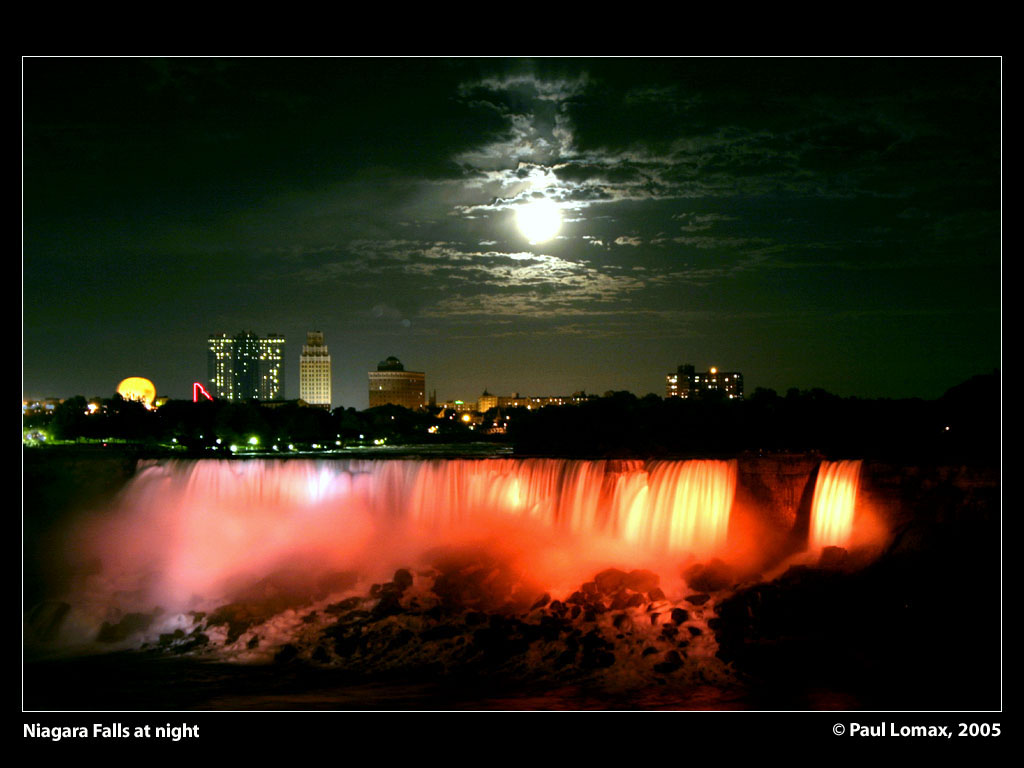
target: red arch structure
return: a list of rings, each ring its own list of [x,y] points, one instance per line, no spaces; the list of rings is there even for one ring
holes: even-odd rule
[[[198,402],[199,395],[201,394],[208,400],[212,401],[213,399],[211,395],[207,391],[200,382],[195,382],[193,385],[193,403]]]

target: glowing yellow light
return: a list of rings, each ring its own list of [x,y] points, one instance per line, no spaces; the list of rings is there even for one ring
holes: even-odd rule
[[[121,381],[117,388],[117,392],[126,400],[132,400],[140,402],[147,407],[151,407],[156,396],[156,392],[154,384],[148,379],[141,377],[130,377]]]
[[[560,209],[553,201],[543,198],[518,207],[515,214],[517,226],[530,243],[541,243],[552,239],[558,234],[562,222]]]
[[[717,368],[713,367],[711,368],[710,369],[710,373],[713,374],[717,374]]]
[[[469,422],[470,420],[470,418],[469,414],[466,414],[462,416],[462,421],[465,422]]]

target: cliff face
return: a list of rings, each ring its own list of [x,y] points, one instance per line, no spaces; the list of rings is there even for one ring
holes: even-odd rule
[[[1000,471],[991,466],[910,466],[867,461],[862,465],[856,517],[878,520],[882,548],[852,568],[845,554],[791,567],[776,578],[743,587],[719,604],[715,628],[719,657],[747,679],[778,690],[840,690],[850,692],[864,709],[997,709],[1000,705],[1001,658]],[[794,490],[804,482],[813,489],[813,476],[802,480],[795,471],[806,465],[795,458],[787,467],[757,460],[741,478],[762,492],[767,488],[779,496],[778,508],[791,509]],[[799,531],[804,508],[798,507],[791,531]]]
[[[737,505],[758,510],[764,521],[773,527],[788,530],[793,529],[803,508],[809,508],[820,457],[804,454],[789,454],[754,457],[741,457],[738,462]]]
[[[871,516],[892,535],[912,526],[978,524],[999,521],[1000,478],[998,467],[974,465],[909,465],[865,460],[861,470],[857,501],[857,511]],[[823,457],[811,454],[740,457],[735,509],[747,511],[773,530],[789,532],[797,542],[806,540],[817,473]]]

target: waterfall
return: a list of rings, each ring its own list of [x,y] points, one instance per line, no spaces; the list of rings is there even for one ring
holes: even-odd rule
[[[227,592],[240,581],[254,581],[280,570],[321,571],[409,565],[428,548],[488,539],[513,552],[527,570],[542,578],[554,573],[568,577],[598,566],[681,562],[684,558],[719,555],[725,546],[737,475],[737,461],[671,461],[528,459],[442,460],[211,460],[148,462],[123,492],[115,509],[103,513],[80,533],[72,551],[80,558],[101,561],[104,591],[178,608]]]
[[[822,462],[819,468],[815,487],[811,517],[809,544],[813,551],[828,546],[848,547],[853,532],[854,516],[861,465],[860,459],[834,462]]]

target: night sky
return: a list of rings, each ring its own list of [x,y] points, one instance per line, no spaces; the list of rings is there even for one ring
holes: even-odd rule
[[[322,330],[333,358],[333,405],[367,408],[367,372],[391,354],[422,372],[439,399],[474,399],[486,388],[494,394],[555,395],[612,390],[664,394],[664,376],[682,363],[744,372],[747,390],[821,387],[842,396],[932,398],[971,376],[1001,367],[1001,62],[999,58],[892,59],[387,59],[25,58],[23,64],[23,393],[25,397],[109,396],[127,375],[151,378],[161,396],[190,397],[192,381],[206,381],[206,338],[213,332],[283,333],[288,341],[286,397],[298,397],[298,359],[307,330]],[[517,209],[544,197],[559,205],[563,223],[556,239],[531,243],[514,221]]]

